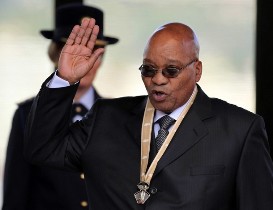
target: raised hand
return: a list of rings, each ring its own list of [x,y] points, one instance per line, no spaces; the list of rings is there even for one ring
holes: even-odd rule
[[[99,27],[95,23],[95,19],[84,18],[81,23],[81,26],[75,25],[61,53],[58,65],[58,71],[57,73],[60,78],[67,80],[71,84],[78,82],[82,78],[90,71],[98,58],[103,54],[104,50],[103,48],[99,48],[93,52],[93,48],[95,44],[99,30]]]

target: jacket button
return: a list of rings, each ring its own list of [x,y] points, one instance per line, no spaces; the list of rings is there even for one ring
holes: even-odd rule
[[[80,176],[81,179],[84,179],[84,173],[81,173]]]
[[[157,188],[153,187],[151,188],[150,189],[150,193],[152,194],[156,194],[157,192]]]
[[[75,109],[76,113],[80,113],[82,110],[83,109],[79,106],[78,105]]]
[[[83,207],[87,207],[88,206],[88,202],[86,201],[81,201],[81,206]]]

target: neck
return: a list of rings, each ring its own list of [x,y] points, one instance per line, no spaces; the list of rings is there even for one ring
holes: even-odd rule
[[[82,96],[88,91],[90,87],[86,88],[79,87],[75,95],[74,100],[75,102],[79,101]]]

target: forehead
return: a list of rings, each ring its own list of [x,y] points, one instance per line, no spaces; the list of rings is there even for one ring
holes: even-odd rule
[[[175,38],[171,37],[165,37],[156,37],[151,39],[147,45],[144,51],[143,58],[144,60],[148,60],[152,62],[158,63],[165,62],[163,63],[168,63],[183,62],[189,55],[189,50],[187,45],[183,40],[179,40]]]
[[[169,26],[160,28],[159,30],[155,31],[148,41],[143,54],[144,58],[148,58],[152,60],[167,59],[173,59],[173,60],[177,59],[182,62],[186,61],[190,58],[198,56],[199,47],[197,39],[193,31],[189,28],[183,25],[178,25],[174,24]]]

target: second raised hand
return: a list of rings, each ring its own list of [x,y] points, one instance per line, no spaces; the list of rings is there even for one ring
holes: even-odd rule
[[[82,78],[91,70],[95,63],[98,58],[103,54],[104,50],[103,48],[99,48],[93,52],[93,50],[97,37],[99,31],[99,27],[95,23],[95,19],[91,18],[84,18],[81,23],[81,26],[77,25],[74,26],[65,45],[62,50],[59,61],[58,66],[58,76],[66,80],[71,84],[78,82]]]

